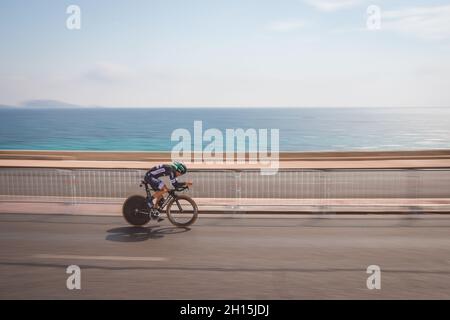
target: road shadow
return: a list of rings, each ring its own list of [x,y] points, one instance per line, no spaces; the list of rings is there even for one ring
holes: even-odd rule
[[[164,227],[154,226],[144,227],[130,226],[128,227],[120,227],[107,230],[106,240],[110,241],[123,242],[134,242],[145,241],[151,239],[158,239],[162,238],[167,235],[174,234],[182,233],[192,230],[187,227]]]

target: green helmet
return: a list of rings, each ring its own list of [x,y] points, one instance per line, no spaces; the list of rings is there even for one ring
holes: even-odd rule
[[[187,168],[183,163],[176,161],[172,163],[172,165],[176,171],[180,172],[181,174],[185,174],[187,172]]]

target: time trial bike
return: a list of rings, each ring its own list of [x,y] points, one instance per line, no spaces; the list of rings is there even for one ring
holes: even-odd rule
[[[196,221],[198,214],[198,207],[194,200],[190,197],[183,194],[181,195],[177,193],[188,189],[188,186],[172,189],[168,191],[168,195],[160,200],[158,209],[154,208],[151,204],[152,195],[151,190],[147,182],[143,180],[140,185],[145,187],[146,197],[139,195],[133,195],[127,198],[123,205],[122,212],[125,219],[129,224],[136,226],[141,226],[146,224],[151,220],[160,219],[160,214],[165,212],[169,221],[174,225],[178,227],[185,227],[191,225]]]

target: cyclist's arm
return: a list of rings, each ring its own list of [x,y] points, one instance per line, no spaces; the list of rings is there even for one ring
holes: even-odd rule
[[[172,169],[169,176],[171,184],[175,188],[180,188],[186,186],[186,183],[184,182],[179,182],[176,178],[175,171],[173,170]]]

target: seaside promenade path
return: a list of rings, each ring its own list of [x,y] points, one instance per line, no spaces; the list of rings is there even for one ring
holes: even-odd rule
[[[279,153],[279,168],[329,169],[346,168],[437,168],[450,168],[450,150],[430,150],[428,151],[406,151],[372,152],[283,152]],[[117,168],[146,169],[154,165],[171,161],[170,153],[166,152],[88,152],[66,151],[30,151],[0,150],[0,167],[37,167],[60,168]],[[267,165],[259,163],[252,164],[247,162],[242,164],[236,163],[210,164],[206,162],[187,162],[190,169],[248,169],[253,168],[258,169]]]

